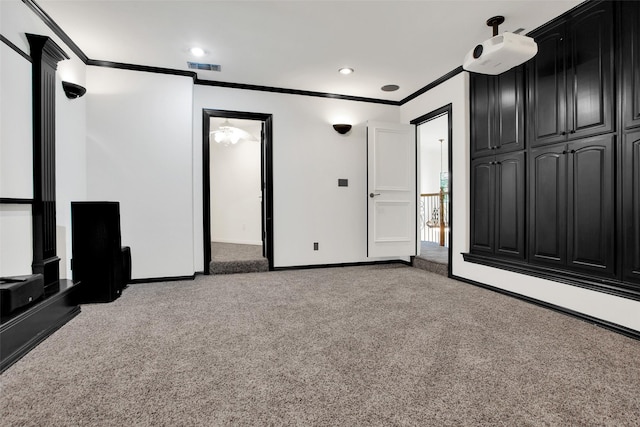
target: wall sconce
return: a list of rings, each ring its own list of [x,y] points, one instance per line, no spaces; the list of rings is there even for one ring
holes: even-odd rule
[[[82,96],[86,93],[86,88],[76,84],[64,81],[62,83],[63,89],[66,95],[70,99],[74,99],[78,98]]]
[[[343,135],[350,131],[352,127],[352,125],[348,124],[334,124],[333,126],[334,130]]]

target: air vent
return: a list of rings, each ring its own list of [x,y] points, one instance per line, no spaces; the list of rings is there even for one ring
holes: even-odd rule
[[[188,67],[191,69],[201,70],[212,71],[221,71],[221,66],[216,64],[208,64],[202,63],[188,62]]]

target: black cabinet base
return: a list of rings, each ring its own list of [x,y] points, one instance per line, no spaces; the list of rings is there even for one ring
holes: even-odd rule
[[[79,286],[68,280],[60,280],[60,289],[55,293],[49,296],[32,306],[13,314],[10,318],[3,318],[0,327],[0,373],[5,370],[74,317],[81,312],[78,304],[76,294]]]
[[[612,279],[600,278],[593,276],[576,273],[554,268],[539,266],[534,266],[520,262],[503,259],[499,259],[494,257],[468,253],[462,253],[463,257],[465,261],[536,277],[609,294],[635,300],[640,301],[640,286]]]

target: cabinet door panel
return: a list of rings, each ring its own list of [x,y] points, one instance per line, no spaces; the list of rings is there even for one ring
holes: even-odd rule
[[[497,254],[523,259],[525,255],[524,237],[525,233],[524,209],[525,173],[524,152],[497,156],[495,168],[495,249]]]
[[[580,269],[607,275],[614,275],[614,205],[613,154],[613,136],[609,135],[587,139],[589,140],[568,144],[568,172],[567,247],[568,265]]]
[[[523,66],[521,66],[510,70],[500,75],[496,79],[496,96],[497,146],[500,153],[522,150],[524,146],[524,95]]]
[[[548,29],[539,37],[534,37],[538,45],[538,53],[528,65],[529,85],[529,140],[532,146],[537,146],[566,140],[565,132],[566,128],[566,101],[564,35],[564,24],[561,22]]]
[[[471,245],[471,250],[475,252],[484,252],[493,253],[494,245],[493,235],[494,199],[494,168],[492,164],[492,159],[483,158],[473,161],[471,166],[472,170],[471,183],[472,188],[471,199],[471,234],[472,238]]]
[[[640,130],[625,135],[623,143],[623,221],[622,230],[624,257],[623,263],[624,279],[630,282],[637,283],[640,287]]]
[[[563,153],[564,146],[551,148],[542,147],[531,150],[529,192],[530,204],[529,261],[542,264],[564,265],[566,260],[566,159]]]
[[[596,134],[613,131],[613,104],[612,100],[613,76],[613,19],[612,8],[610,2],[605,2],[580,14],[570,21],[568,32],[570,50],[569,55],[567,79],[567,95],[568,121],[567,126],[570,138],[575,139]]]
[[[494,119],[493,108],[493,98],[492,93],[494,89],[493,77],[487,75],[475,74],[471,74],[471,79],[470,83],[471,91],[471,141],[472,155],[474,158],[492,153],[491,148],[495,143],[492,143],[493,133],[492,124]]]
[[[620,37],[622,48],[622,74],[623,90],[621,91],[623,104],[623,121],[625,130],[640,126],[640,2],[621,2],[621,22]]]

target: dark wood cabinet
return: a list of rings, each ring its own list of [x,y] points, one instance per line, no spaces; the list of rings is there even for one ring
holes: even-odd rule
[[[523,151],[496,156],[495,167],[495,253],[503,256],[521,259],[525,258],[525,154]]]
[[[524,149],[524,104],[525,100],[524,91],[524,67],[520,66],[497,76],[492,76],[477,74],[472,74],[471,93],[472,127],[471,126],[472,154],[474,158],[482,156],[498,154],[520,150]]]
[[[614,168],[613,145],[615,137],[609,134],[567,144],[567,264],[574,269],[596,273],[613,277],[615,272],[614,221],[615,206],[614,201]]]
[[[471,219],[472,251],[512,258],[523,259],[525,255],[524,239],[525,235],[525,206],[524,202],[525,178],[525,164],[523,151],[476,159],[472,163],[472,214]]]
[[[613,10],[611,2],[594,2],[551,26],[543,28],[532,35],[538,44],[539,52],[529,65],[529,133],[531,145],[536,146],[577,139],[613,131],[614,125],[613,79],[614,75],[614,63]]]
[[[477,252],[494,253],[493,237],[494,197],[494,178],[493,157],[485,157],[479,159],[473,160],[471,164],[471,231],[471,250]]]
[[[510,93],[509,78],[500,81],[501,77],[471,75],[471,231],[470,252],[464,260],[640,300],[640,1],[588,1],[530,34],[538,44],[538,53],[525,67],[526,119],[523,125],[527,141],[525,148],[513,152],[511,161],[499,160],[495,146],[510,146],[502,135],[514,135],[513,128],[501,127],[500,117],[509,117],[514,124],[512,105],[500,99],[501,93]],[[526,213],[521,230],[519,212],[526,204]],[[526,179],[523,190],[518,186]]]
[[[625,280],[640,286],[640,129],[624,135],[623,145],[622,184],[623,209],[622,222],[622,233],[624,257],[623,260],[623,272]]]
[[[563,266],[566,261],[566,246],[565,242],[566,219],[566,173],[565,144],[559,146],[535,148],[531,150],[529,172],[530,176],[528,193],[529,197],[529,261],[536,263],[555,266]]]
[[[492,150],[493,144],[493,130],[492,132],[494,118],[493,103],[493,80],[492,76],[477,74],[471,74],[470,92],[471,112],[472,116],[470,134],[471,132],[471,153],[474,158],[480,156],[493,154]]]
[[[564,21],[547,28],[538,35],[533,35],[538,45],[538,53],[528,65],[528,128],[530,145],[536,146],[564,141],[566,137],[566,93],[565,38],[565,25]]]
[[[621,215],[622,271],[623,280],[640,290],[640,2],[619,2],[619,15],[620,23],[619,27],[620,67],[620,84],[622,136],[621,147]]]
[[[568,267],[574,270],[609,276],[614,275],[614,224],[613,135],[604,135],[575,142],[532,149],[531,154],[529,195],[530,199],[529,245],[531,262],[550,266]]]
[[[636,127],[640,127],[640,5],[636,2],[620,2],[620,16],[619,37],[621,49],[621,61],[622,87],[621,92],[623,129],[628,130]]]

